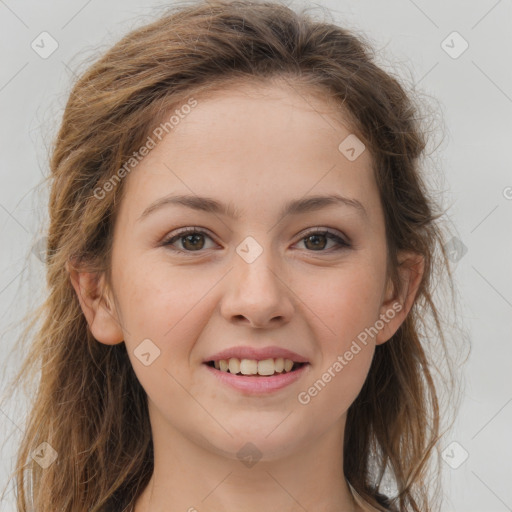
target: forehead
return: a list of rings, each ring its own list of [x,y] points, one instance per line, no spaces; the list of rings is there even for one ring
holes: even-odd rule
[[[338,191],[347,196],[357,196],[361,202],[372,202],[376,193],[370,151],[363,150],[355,160],[350,160],[340,149],[340,144],[354,136],[340,106],[329,100],[322,100],[317,93],[307,94],[304,88],[294,88],[285,83],[237,85],[203,95],[193,95],[196,105],[191,109],[184,110],[170,132],[149,152],[128,177],[126,196],[139,213],[152,201],[168,193],[174,192],[222,197],[228,202],[237,201],[243,205],[258,196],[274,202],[281,197],[283,203],[307,194]],[[166,117],[180,110],[179,106]]]
[[[219,139],[229,134],[232,140],[238,142],[247,135],[251,135],[253,139],[245,138],[243,146],[244,151],[255,147],[262,148],[258,145],[262,140],[267,147],[282,145],[283,150],[289,147],[296,151],[301,146],[300,142],[305,139],[312,142],[303,149],[310,149],[315,144],[324,148],[331,144],[338,146],[337,142],[341,134],[349,135],[351,131],[344,108],[324,93],[323,97],[319,87],[309,90],[302,84],[292,84],[288,81],[275,80],[267,83],[234,83],[222,89],[217,89],[196,97],[197,105],[190,113],[182,118],[172,131],[174,138],[181,143],[192,142],[192,138],[200,134],[209,136],[201,142],[219,145]]]

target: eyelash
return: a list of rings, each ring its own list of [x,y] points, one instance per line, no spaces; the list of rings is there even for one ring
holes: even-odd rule
[[[199,228],[192,227],[188,227],[180,230],[176,233],[162,241],[161,245],[169,248],[177,253],[189,253],[187,254],[204,252],[203,250],[191,251],[181,249],[173,248],[172,244],[179,239],[191,234],[197,234],[204,235],[213,240],[213,238],[205,231]],[[302,242],[309,237],[315,235],[327,236],[330,240],[334,240],[338,244],[338,248],[332,248],[329,250],[307,251],[313,253],[318,252],[323,253],[321,252],[327,253],[340,251],[351,247],[351,245],[338,235],[326,229],[319,230],[318,227],[316,230],[312,230],[303,235],[299,241]]]

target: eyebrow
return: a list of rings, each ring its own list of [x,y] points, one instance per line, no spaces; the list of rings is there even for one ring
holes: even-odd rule
[[[174,205],[183,206],[192,209],[217,214],[221,214],[234,219],[239,219],[240,213],[231,203],[227,205],[209,197],[193,195],[168,195],[157,200],[147,207],[137,220],[141,221],[153,212],[165,206]],[[327,195],[316,195],[286,202],[279,215],[279,218],[289,215],[295,215],[319,210],[334,205],[341,205],[350,207],[357,211],[363,218],[368,219],[368,214],[362,203],[356,199],[344,197],[338,194],[331,194]]]

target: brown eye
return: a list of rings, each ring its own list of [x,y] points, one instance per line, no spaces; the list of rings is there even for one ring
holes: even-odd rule
[[[197,252],[202,250],[205,246],[205,238],[211,239],[211,237],[204,231],[194,228],[185,228],[173,236],[168,238],[162,242],[162,246],[167,246],[178,252]],[[173,247],[179,241],[181,246]]]
[[[306,246],[311,249],[316,249],[320,248],[321,249],[325,248],[325,247],[327,243],[327,237],[324,235],[313,234],[315,235],[310,235],[304,239],[306,242]],[[310,242],[310,244],[308,247],[308,242]]]
[[[204,235],[200,234],[195,234],[191,235],[187,235],[183,237],[180,239],[184,240],[183,245],[186,249],[201,249],[204,245],[204,239],[200,243],[201,237]]]
[[[300,241],[303,241],[307,249],[318,252],[329,252],[324,250],[327,245],[329,240],[334,241],[338,248],[333,250],[339,250],[340,248],[349,247],[349,244],[340,237],[335,234],[328,231],[315,231],[317,232],[312,232],[307,235]]]

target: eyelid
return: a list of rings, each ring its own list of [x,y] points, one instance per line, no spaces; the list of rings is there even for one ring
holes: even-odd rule
[[[301,235],[299,241],[306,237],[310,235],[317,234],[322,234],[326,235],[329,234],[339,238],[348,246],[351,245],[350,239],[343,233],[337,230],[321,226],[317,226],[309,229]]]
[[[166,235],[162,240],[161,245],[170,245],[171,240],[186,236],[188,234],[202,234],[206,235],[210,238],[217,243],[214,235],[207,229],[202,227],[196,226],[186,226],[188,227],[179,228]],[[194,252],[192,251],[185,251],[188,252]]]

